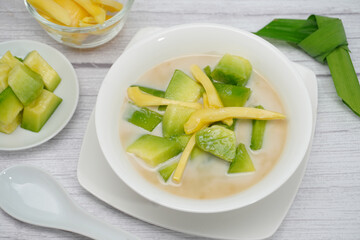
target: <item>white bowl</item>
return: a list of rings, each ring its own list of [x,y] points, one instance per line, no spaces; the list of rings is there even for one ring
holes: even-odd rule
[[[211,24],[190,24],[172,27],[140,41],[123,53],[112,66],[104,80],[97,99],[95,117],[97,134],[100,145],[105,157],[114,171],[129,187],[142,196],[155,203],[177,210],[196,213],[211,213],[227,211],[247,206],[269,195],[281,186],[295,171],[301,162],[309,145],[312,123],[312,114],[309,96],[301,79],[289,60],[277,49],[269,43],[261,38],[248,32],[231,27]],[[145,72],[154,66],[171,58],[185,55],[211,53],[229,53],[242,56],[249,59],[254,69],[270,81],[282,100],[286,110],[288,125],[287,141],[282,154],[278,162],[268,175],[264,177],[261,181],[248,189],[232,196],[217,199],[203,200],[191,199],[177,196],[160,189],[150,183],[142,177],[128,160],[126,153],[121,144],[119,136],[119,123],[122,116],[120,112],[123,101],[126,96],[126,89],[132,84]]]

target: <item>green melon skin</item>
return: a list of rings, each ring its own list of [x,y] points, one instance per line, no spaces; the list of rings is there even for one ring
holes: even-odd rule
[[[0,124],[0,132],[2,132],[8,134],[12,133],[20,124],[21,123],[21,119],[22,115],[21,112],[20,112],[11,123],[6,125],[1,123]]]
[[[180,70],[175,70],[175,71],[165,93],[165,98],[170,99],[189,102],[196,102],[200,97],[202,93],[203,89],[201,85],[196,82],[186,74]],[[191,114],[195,111],[194,109],[180,106],[168,105],[163,116],[163,122],[162,129],[164,137],[171,137],[184,134],[184,125],[189,118]]]
[[[11,68],[8,64],[2,63],[0,63],[0,93],[8,87],[8,75]]]
[[[218,125],[214,125],[203,129],[197,132],[195,138],[197,147],[218,157],[228,162],[232,162],[235,157],[236,151],[236,140],[234,131],[228,129],[224,127]]]
[[[27,55],[24,60],[24,64],[30,68],[33,71],[37,73],[41,76],[44,83],[46,89],[52,92],[53,92],[61,81],[61,79],[57,72],[42,58],[38,52],[34,50]]]
[[[211,75],[213,79],[224,83],[241,86],[246,86],[247,82],[250,77],[252,71],[252,67],[249,61],[239,56],[231,55],[226,53],[220,60],[213,70]]]
[[[159,97],[164,98],[165,94],[165,92],[161,90],[156,89],[143,86],[137,85],[131,85],[131,87],[139,87],[140,90],[151,95]]]
[[[26,66],[22,64],[17,64],[10,72],[8,78],[8,83],[16,95],[25,107],[33,101],[40,95],[44,86],[41,76],[34,72]]]
[[[7,51],[2,57],[0,60],[0,63],[4,63],[8,65],[9,66],[11,67],[9,68],[14,68],[17,64],[21,63],[18,59],[13,56],[10,51]]]
[[[134,154],[143,160],[148,166],[155,167],[171,158],[172,158],[179,154],[182,150],[180,145],[175,141],[165,138],[157,136],[147,134],[142,136],[139,138],[127,148],[127,152]]]
[[[242,107],[245,105],[251,94],[251,90],[249,88],[227,84],[219,83],[214,83],[214,87],[215,87],[224,106],[225,107]]]
[[[58,107],[62,101],[62,99],[51,92],[44,89],[42,89],[41,95],[30,104],[24,108],[22,121],[21,126],[23,128],[35,132],[39,132],[44,125]]]
[[[3,125],[8,125],[12,123],[23,108],[23,106],[19,99],[16,96],[10,87],[8,87],[0,93],[0,123]]]
[[[251,159],[246,149],[244,144],[240,143],[237,148],[236,151],[236,156],[232,163],[230,165],[228,171],[229,174],[235,173],[250,172],[256,171],[255,170],[255,168]]]

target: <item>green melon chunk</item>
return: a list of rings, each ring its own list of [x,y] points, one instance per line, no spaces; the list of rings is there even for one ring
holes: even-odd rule
[[[180,70],[175,70],[175,71],[166,90],[165,94],[165,98],[170,99],[188,102],[196,102],[200,98],[202,91],[202,86],[196,82],[191,78],[183,72]]]
[[[40,75],[41,75],[43,81],[46,89],[52,92],[55,90],[59,83],[60,83],[61,79],[57,72],[42,58],[38,52],[34,50],[27,55],[24,60],[24,64],[30,68],[32,70]]]
[[[13,56],[10,51],[7,51],[2,57],[0,60],[0,63],[4,63],[8,65],[12,68],[16,66],[17,64],[21,63],[18,59]]]
[[[2,63],[0,63],[0,93],[8,87],[8,75],[11,68],[8,64]]]
[[[226,83],[241,86],[245,86],[250,76],[252,71],[252,67],[249,61],[239,56],[231,55],[226,53],[220,60],[212,72],[212,76],[215,80]]]
[[[23,108],[23,106],[10,87],[8,87],[0,93],[0,123],[4,125],[8,125],[12,123],[15,119],[16,117]]]
[[[178,162],[179,161],[175,162],[158,170],[159,173],[165,182],[167,182],[170,177],[177,167],[178,163]]]
[[[175,141],[165,138],[151,135],[147,134],[142,136],[139,138],[127,148],[127,152],[134,154],[140,158],[145,161],[145,163],[152,167],[155,167],[160,164],[177,155],[181,152],[181,146]]]
[[[35,132],[39,132],[44,125],[62,101],[62,99],[51,92],[44,89],[42,89],[41,95],[30,104],[28,106],[24,107],[23,116],[21,127],[28,130]]]
[[[22,64],[18,64],[10,71],[8,79],[8,83],[14,92],[16,96],[17,96],[24,106],[26,106],[36,99],[41,93],[44,85],[42,79],[40,75],[34,72],[26,66]]]
[[[189,135],[183,134],[185,135],[181,135],[170,137],[170,139],[175,141],[179,143],[179,144],[182,148],[182,150],[184,150],[189,141],[191,137],[191,135]]]
[[[141,108],[131,103],[129,103],[129,105],[126,111],[125,115],[127,116],[126,119],[129,122],[150,132],[162,121],[162,115],[145,107]]]
[[[190,157],[191,160],[198,158],[202,156],[205,156],[210,153],[208,153],[204,151],[195,145],[195,146],[192,151]]]
[[[201,149],[231,163],[235,157],[236,149],[236,140],[234,131],[232,131],[221,126],[215,125],[203,129],[196,133],[196,145]]]
[[[244,144],[240,143],[237,148],[236,151],[236,156],[232,163],[230,165],[228,171],[228,173],[233,173],[250,172],[255,171],[255,168],[251,159],[246,149]]]
[[[227,84],[219,83],[214,83],[214,85],[224,106],[227,107],[242,107],[245,105],[251,94],[251,90],[249,88]]]
[[[258,150],[262,148],[264,135],[267,121],[265,120],[252,120],[252,130],[251,143],[250,148],[253,150]],[[263,106],[259,105],[259,106],[254,107],[260,109],[264,109]]]
[[[183,72],[179,70],[175,70],[172,78],[166,90],[165,94],[165,98],[182,101],[191,102],[196,102],[200,97],[202,93],[202,87],[196,82]],[[189,118],[192,112],[196,110],[189,108],[180,106],[170,105],[166,109],[163,118],[163,125],[162,125],[164,137],[170,137],[184,134],[184,124]]]
[[[184,129],[184,125],[188,120],[189,119],[191,114],[195,111],[195,109],[179,106],[173,105],[169,105],[166,110],[163,116],[162,132],[164,137],[171,137],[185,134]]]
[[[8,134],[12,133],[18,126],[21,122],[21,119],[22,115],[20,112],[11,123],[6,125],[1,123],[0,124],[0,132],[2,132]]]

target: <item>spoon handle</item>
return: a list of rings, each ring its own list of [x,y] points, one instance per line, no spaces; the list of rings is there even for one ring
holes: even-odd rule
[[[138,238],[133,235],[129,233],[109,225],[80,210],[76,210],[70,214],[68,220],[65,224],[64,230],[66,230],[80,234],[89,237],[93,239],[102,240],[138,240]]]

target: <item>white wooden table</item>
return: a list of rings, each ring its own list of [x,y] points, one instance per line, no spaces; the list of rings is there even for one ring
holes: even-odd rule
[[[126,26],[116,38],[104,46],[88,50],[78,50],[62,46],[50,38],[27,12],[21,0],[0,0],[0,42],[16,39],[27,39],[39,41],[54,47],[66,55],[76,69],[80,84],[80,100],[76,111],[72,119],[62,132],[45,144],[28,150],[9,152],[0,151],[0,171],[10,166],[23,163],[34,165],[43,168],[54,176],[65,188],[76,202],[83,208],[107,222],[127,230],[144,239],[203,239],[154,226],[128,216],[108,206],[84,190],[77,181],[76,172],[78,158],[86,126],[95,103],[100,84],[108,70],[132,37],[141,28],[151,26],[166,27],[179,24],[195,22],[207,22],[224,24],[255,32],[274,18],[305,18],[312,13],[342,18],[344,24],[354,65],[358,75],[360,74],[360,0],[323,0],[319,1],[255,0],[240,1],[232,0],[183,0],[179,1],[153,0],[136,0]],[[320,64],[305,54],[285,43],[273,41],[273,43],[293,61],[307,66],[317,74],[319,89],[319,103],[317,127],[310,160],[302,183],[296,198],[287,216],[279,229],[271,239],[360,239],[360,118],[351,112],[338,98],[327,66]],[[62,231],[32,226],[13,219],[0,210],[0,239],[86,239],[78,235]]]

